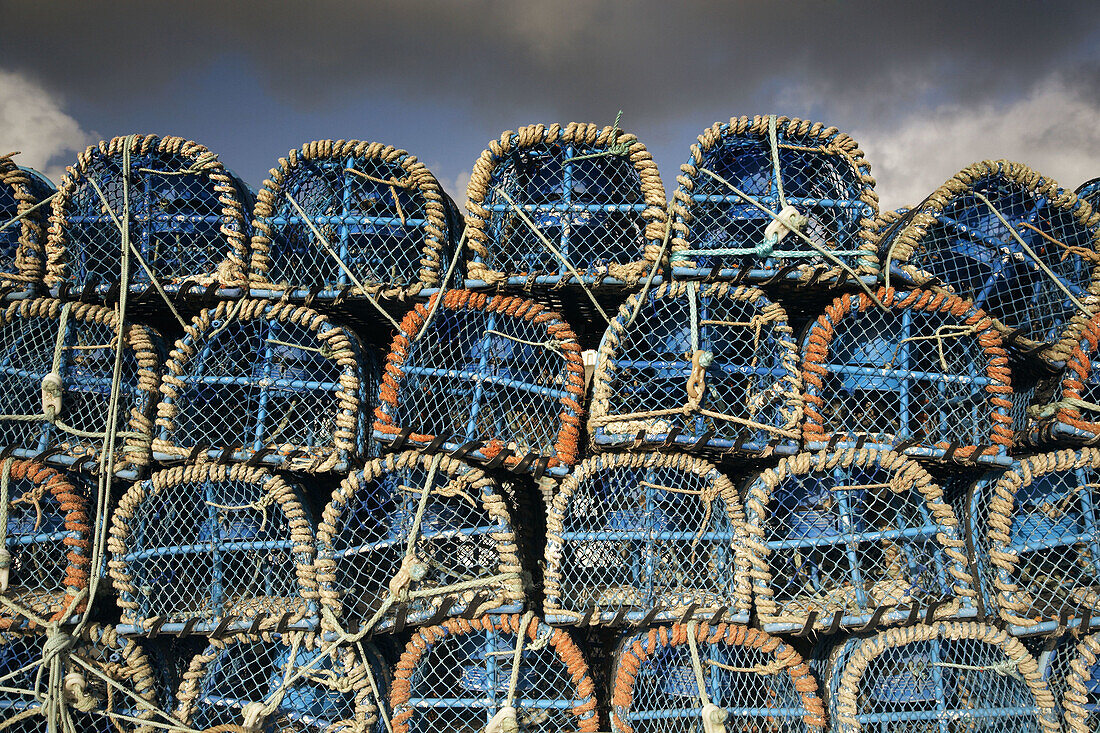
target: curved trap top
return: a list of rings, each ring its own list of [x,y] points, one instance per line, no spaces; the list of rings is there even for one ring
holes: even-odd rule
[[[334,625],[354,631],[368,626],[378,632],[392,627],[397,606],[405,606],[405,622],[422,623],[436,616],[522,610],[525,593],[514,522],[498,484],[481,471],[450,458],[405,451],[374,460],[342,481],[324,512],[318,531],[317,579],[326,628]]]
[[[666,193],[656,165],[643,144],[633,135],[612,127],[600,128],[592,124],[572,123],[565,125],[532,125],[503,133],[498,141],[492,141],[474,165],[467,190],[469,278],[494,284],[508,282],[545,285],[569,282],[598,283],[606,277],[633,285],[649,272],[659,255],[665,226]]]
[[[531,616],[507,615],[448,620],[439,626],[421,628],[410,640],[396,667],[390,696],[393,733],[473,733],[486,730],[508,730],[504,717],[511,717],[521,733],[595,733],[599,728],[594,681],[579,649],[565,631],[547,626]]]
[[[918,609],[922,618],[934,609],[936,619],[976,616],[974,583],[966,552],[965,534],[943,492],[921,466],[891,451],[849,450],[839,453],[802,454],[781,460],[776,468],[765,470],[749,483],[746,498],[747,534],[759,540],[753,573],[757,618],[767,632],[787,632],[811,627],[819,629],[899,623]]]
[[[114,510],[109,548],[112,556],[108,566],[122,612],[121,626],[128,632],[143,633],[152,630],[209,632],[219,628],[271,628],[314,621],[316,588],[311,565],[315,554],[314,536],[301,489],[261,469],[242,465],[201,464],[176,467],[153,474],[150,478],[132,485]]]
[[[822,701],[817,694],[818,684],[797,652],[779,638],[741,625],[678,624],[658,627],[629,636],[621,643],[613,671],[611,720],[613,733],[637,733],[712,730],[702,719],[717,714],[728,731],[783,731],[787,733],[822,733],[826,727]]]
[[[1100,513],[1100,450],[1085,448],[1079,451],[1066,450],[1025,458],[996,481],[978,485],[971,502],[971,521],[981,569],[991,581],[993,609],[1014,634],[1043,633],[1059,627],[1100,626]]]
[[[545,581],[545,610],[549,623],[613,623],[682,619],[689,612],[699,619],[720,618],[747,623],[751,604],[749,573],[751,563],[744,541],[744,514],[734,485],[711,464],[682,454],[604,454],[584,460],[564,481],[548,512]]]
[[[47,205],[40,205],[56,191],[51,181],[36,171],[16,165],[13,154],[0,155],[0,286],[16,289],[28,288],[42,280],[45,264],[46,238],[49,210]]]
[[[439,286],[463,226],[460,212],[425,165],[403,150],[373,142],[324,140],[308,143],[281,159],[259,191],[254,214],[250,276],[252,289],[336,293],[346,288],[355,293],[361,285],[372,293],[392,290],[413,292]]]
[[[56,657],[47,653],[47,635],[0,632],[0,723],[6,733],[46,733],[66,729],[36,695],[47,691],[50,665],[58,665],[64,686],[64,698],[68,716],[76,733],[156,733],[155,723],[165,724],[167,718],[159,712],[155,675],[143,650],[137,642],[120,636],[109,627],[92,624],[67,649],[63,643]],[[45,658],[54,659],[49,666],[43,664]]]
[[[957,462],[1009,464],[1007,453],[1014,440],[1011,378],[1006,353],[987,316],[956,296],[930,291],[898,292],[880,288],[877,297],[887,308],[878,308],[865,293],[838,296],[811,327],[804,342],[803,374],[805,409],[803,436],[807,451],[869,445],[891,448],[915,457]]]
[[[1043,358],[1057,363],[1067,359],[1074,342],[1066,327],[1074,315],[1095,313],[1100,292],[1100,253],[1100,215],[1054,182],[1021,164],[1004,161],[984,161],[962,170],[896,223],[883,236],[879,248],[885,271],[914,285],[946,290],[972,301],[991,316],[996,328],[1026,349],[1041,349]]]
[[[182,723],[200,731],[226,726],[233,729],[252,719],[261,733],[373,733],[379,720],[379,700],[386,696],[388,680],[380,654],[369,644],[339,646],[322,642],[315,634],[266,634],[263,638],[250,635],[234,635],[225,640],[212,639],[208,648],[193,659],[179,690],[177,716]]]
[[[1032,419],[1029,425],[1028,438],[1034,443],[1094,445],[1100,440],[1100,365],[1097,360],[1100,349],[1100,315],[1088,320],[1078,318],[1078,332],[1072,351],[1048,404],[1029,408],[1028,413]]]
[[[314,472],[343,470],[348,461],[368,453],[366,426],[372,404],[377,370],[374,350],[362,345],[351,331],[331,323],[317,311],[283,302],[245,300],[219,302],[216,307],[202,310],[176,344],[166,364],[153,451],[158,460],[181,459],[197,455],[254,461]]]
[[[765,280],[782,279],[805,285],[864,277],[873,282],[879,268],[873,241],[873,221],[878,212],[878,200],[869,166],[856,142],[836,128],[795,118],[760,116],[733,118],[727,123],[716,123],[700,135],[681,171],[672,204],[672,261],[674,277],[699,277],[707,275]]]
[[[663,443],[671,439],[679,447],[708,452],[789,453],[797,452],[802,408],[797,348],[783,308],[758,289],[725,284],[665,283],[652,289],[639,309],[640,294],[632,295],[620,309],[601,342],[594,377],[593,399],[588,427],[596,447],[632,445],[638,440],[649,443]]]
[[[834,650],[824,677],[831,727],[840,733],[887,730],[925,731],[984,730],[1011,733],[1056,733],[1060,730],[1053,697],[1036,662],[1021,642],[993,626],[972,622],[944,622],[886,630],[872,637],[850,637]]]
[[[148,464],[162,354],[159,335],[141,324],[126,324],[118,382],[114,381],[119,325],[117,312],[101,306],[43,298],[10,302],[0,314],[0,446],[14,448],[14,454],[21,457],[45,456],[50,463],[97,471],[110,420],[111,395],[118,393],[114,467],[120,476],[133,477]]]
[[[0,527],[0,595],[17,606],[0,605],[0,629],[17,627],[26,622],[33,626],[41,622],[68,622],[86,609],[91,558],[92,510],[84,485],[38,462],[8,459],[0,463],[0,508],[6,507]]]
[[[494,296],[463,290],[453,290],[433,297],[427,306],[419,304],[405,316],[386,361],[374,426],[374,438],[389,443],[441,446],[449,452],[460,448],[473,459],[539,473],[546,471],[563,476],[576,461],[584,395],[584,366],[574,333],[560,317],[535,302],[511,296]]]
[[[1078,637],[1067,634],[1053,649],[1050,657],[1048,679],[1063,721],[1063,729],[1069,733],[1092,733],[1100,728],[1100,633]]]

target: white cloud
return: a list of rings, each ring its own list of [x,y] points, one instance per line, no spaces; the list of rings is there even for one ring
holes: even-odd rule
[[[1071,190],[1084,181],[1100,174],[1100,101],[1086,98],[1055,75],[1036,85],[1026,96],[1002,103],[987,103],[974,106],[956,103],[941,105],[890,126],[872,124],[849,131],[866,152],[884,209],[916,204],[956,172],[974,162],[986,159],[1007,159],[1022,162]]]
[[[60,179],[65,166],[73,161],[77,153],[93,141],[91,135],[83,130],[77,121],[63,111],[60,100],[34,81],[20,74],[0,70],[0,154],[16,151],[22,152],[16,159],[17,164],[38,169],[56,182]]]
[[[469,171],[462,171],[456,177],[453,183],[444,185],[447,192],[456,202],[459,205],[460,209],[464,207],[466,198],[467,186],[471,177]]]

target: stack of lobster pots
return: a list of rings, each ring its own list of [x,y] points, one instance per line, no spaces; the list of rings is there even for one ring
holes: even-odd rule
[[[669,192],[644,144],[617,126],[537,124],[501,134],[474,163],[463,213],[414,155],[377,142],[316,140],[286,154],[254,192],[203,146],[180,138],[127,135],[88,148],[55,187],[8,156],[0,162],[0,730],[430,733],[930,730],[1095,731],[1100,720],[1100,451],[1100,372],[1093,372],[1100,327],[1100,182],[1071,193],[1024,165],[1000,160],[970,165],[913,208],[881,212],[869,165],[856,142],[836,128],[792,118],[760,116],[717,123],[699,135]]]

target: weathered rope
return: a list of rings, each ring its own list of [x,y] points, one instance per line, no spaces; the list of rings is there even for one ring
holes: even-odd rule
[[[0,225],[0,232],[25,219],[39,209],[53,201],[60,194],[56,192],[41,200]]]

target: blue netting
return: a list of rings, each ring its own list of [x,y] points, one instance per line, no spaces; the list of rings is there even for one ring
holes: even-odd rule
[[[0,232],[0,274],[4,282],[18,288],[28,286],[42,279],[46,257],[46,236],[49,213],[49,205],[41,206],[33,211],[28,210],[54,193],[55,189],[51,181],[33,169],[16,166],[9,156],[0,156],[0,227],[4,227]],[[19,214],[25,214],[19,221],[12,221]]]

